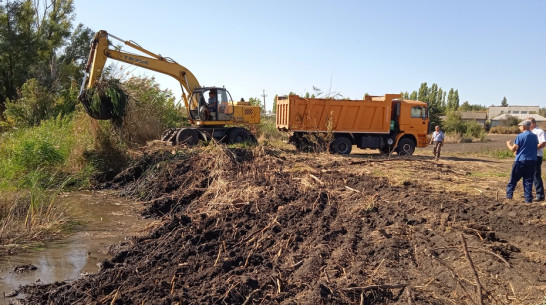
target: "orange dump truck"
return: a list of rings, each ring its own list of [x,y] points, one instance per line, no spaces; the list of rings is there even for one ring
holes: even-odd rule
[[[303,98],[296,95],[282,96],[277,98],[276,107],[276,126],[278,130],[291,132],[290,142],[294,143],[297,149],[304,150],[316,143],[317,139],[328,139],[330,152],[341,154],[350,154],[353,145],[362,148],[379,149],[386,154],[395,151],[400,155],[412,155],[416,147],[426,147],[429,121],[427,104],[423,102],[410,100],[401,100],[401,94],[387,94],[383,96],[365,96],[364,100],[344,100],[309,98]]]

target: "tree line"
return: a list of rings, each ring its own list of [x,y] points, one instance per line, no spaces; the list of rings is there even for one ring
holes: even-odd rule
[[[20,0],[0,3],[0,118],[3,125],[33,125],[44,119],[73,111],[77,101],[76,97],[83,74],[83,70],[89,49],[89,43],[94,33],[80,23],[73,29],[72,21],[75,17],[73,0],[54,0],[44,1]]]

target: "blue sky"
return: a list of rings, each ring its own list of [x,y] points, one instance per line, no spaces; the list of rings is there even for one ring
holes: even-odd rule
[[[499,105],[504,96],[510,105],[546,105],[543,96],[546,83],[546,0],[503,1],[458,0],[454,1],[393,1],[308,0],[245,1],[209,1],[75,0],[76,15],[75,24],[81,23],[95,31],[102,29],[125,40],[131,40],[151,51],[173,59],[193,72],[203,86],[226,86],[234,99],[255,97],[261,99],[265,89],[267,109],[271,109],[274,97],[292,92],[302,95],[316,87],[327,93],[337,93],[352,99],[360,99],[364,94],[379,95],[417,90],[422,82],[435,83],[446,91],[452,88],[459,90],[460,101],[488,106]],[[128,72],[141,76],[154,76],[163,89],[171,89],[177,97],[182,93],[177,81],[166,76],[138,68],[128,68]]]

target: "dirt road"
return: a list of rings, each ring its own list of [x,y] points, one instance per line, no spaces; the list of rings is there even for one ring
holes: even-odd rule
[[[541,304],[546,296],[546,220],[545,207],[539,204],[523,204],[520,196],[514,201],[504,201],[502,194],[511,161],[474,157],[456,157],[435,163],[426,155],[407,158],[389,158],[297,153],[259,146],[251,150],[209,146],[204,148],[165,150],[149,148],[136,163],[107,186],[147,201],[145,215],[162,218],[165,223],[145,237],[133,238],[113,259],[102,262],[100,272],[76,281],[24,288],[28,304],[307,304],[480,304]]]

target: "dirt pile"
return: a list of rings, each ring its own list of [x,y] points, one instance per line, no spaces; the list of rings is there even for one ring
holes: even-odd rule
[[[480,295],[485,304],[540,304],[544,299],[546,287],[544,241],[546,237],[544,207],[498,202],[495,198],[440,191],[419,180],[428,177],[449,177],[450,181],[465,178],[464,171],[417,160],[394,159],[365,161],[327,155],[295,154],[259,147],[252,150],[234,149],[213,146],[188,150],[158,150],[146,153],[137,163],[115,178],[108,187],[120,188],[125,194],[147,201],[145,215],[165,218],[165,223],[145,237],[135,238],[110,260],[103,262],[99,272],[76,281],[24,287],[28,304],[445,304],[480,304]],[[396,184],[373,173],[386,170],[414,170],[406,181]]]

